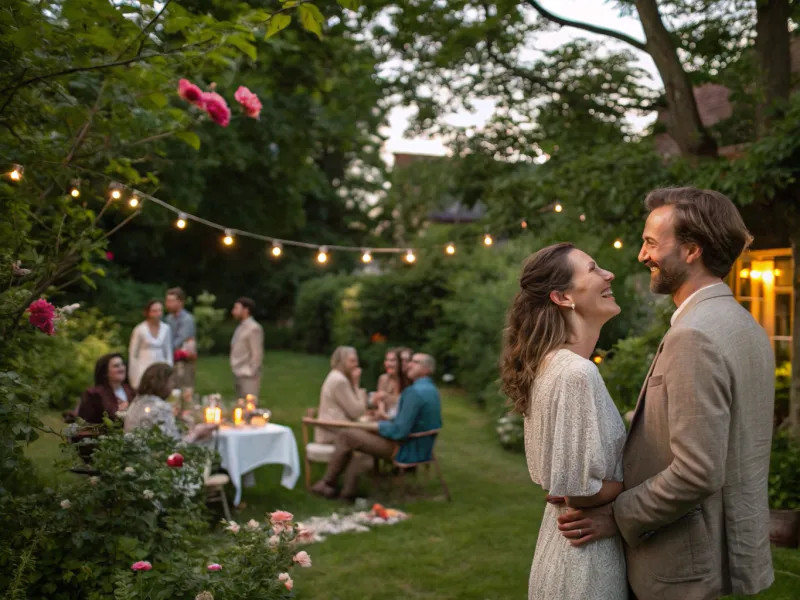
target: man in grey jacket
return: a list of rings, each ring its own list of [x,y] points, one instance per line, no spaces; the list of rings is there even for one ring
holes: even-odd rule
[[[751,239],[738,211],[728,198],[716,192],[691,188],[653,190],[645,201],[650,214],[646,222],[639,259],[651,272],[651,291],[672,296],[676,306],[671,327],[660,344],[639,397],[624,452],[624,491],[612,504],[593,511],[573,511],[559,518],[559,528],[575,547],[618,533],[625,541],[629,585],[638,599],[706,600],[729,594],[755,594],[771,585],[774,579],[769,540],[769,515],[767,493],[774,397],[774,356],[767,334],[738,302],[723,280]]]

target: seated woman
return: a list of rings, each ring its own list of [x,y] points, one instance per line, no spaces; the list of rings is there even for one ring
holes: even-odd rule
[[[108,415],[111,419],[115,418],[118,410],[125,411],[134,397],[134,391],[127,381],[127,369],[121,353],[111,353],[103,356],[96,362],[94,376],[94,386],[86,390],[82,395],[77,411],[77,416],[88,423],[97,424],[102,423],[104,414]]]
[[[393,418],[397,413],[397,406],[400,395],[410,382],[402,366],[402,359],[400,349],[390,349],[385,356],[384,364],[385,372],[378,378],[377,391],[372,400],[377,406],[379,420]]]
[[[177,440],[182,439],[190,444],[208,437],[217,425],[203,423],[195,426],[186,434],[181,436],[176,423],[172,405],[165,400],[170,394],[173,388],[173,368],[166,363],[157,363],[148,367],[142,376],[137,395],[131,404],[125,419],[124,431],[129,432],[140,427],[149,428],[156,425],[166,434]]]

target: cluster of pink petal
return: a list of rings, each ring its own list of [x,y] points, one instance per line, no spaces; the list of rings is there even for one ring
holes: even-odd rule
[[[219,571],[223,568],[220,564],[216,563],[212,563],[208,565],[207,570],[210,571]]]
[[[293,581],[288,573],[282,573],[278,576],[279,581],[283,582],[287,590],[292,590],[293,586]]]
[[[306,551],[300,551],[293,557],[293,561],[301,567],[310,568],[312,565],[311,557],[309,555]]]
[[[147,561],[139,561],[134,563],[130,568],[134,571],[151,571],[152,567],[151,563]]]
[[[258,97],[247,88],[241,85],[237,90],[234,96],[237,102],[243,107],[244,111],[247,116],[255,119],[259,119],[262,105]]]
[[[43,299],[39,299],[30,304],[28,309],[29,315],[29,320],[30,324],[44,332],[46,334],[52,336],[55,332],[55,306]]]
[[[178,89],[178,95],[186,101],[205,111],[214,122],[226,128],[230,122],[231,112],[225,99],[214,91],[204,92],[196,85],[185,79],[180,79]],[[259,119],[262,105],[256,94],[252,93],[247,87],[240,86],[235,94],[235,99],[242,107],[248,117]],[[212,90],[216,87],[212,84]]]

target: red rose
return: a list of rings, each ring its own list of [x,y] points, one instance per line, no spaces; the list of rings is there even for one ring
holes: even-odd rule
[[[169,456],[167,460],[167,465],[170,467],[174,467],[179,468],[183,466],[184,458],[180,453],[174,453]]]
[[[185,79],[180,79],[179,84],[178,93],[181,98],[199,107],[202,107],[201,96],[202,98],[202,92],[200,88]]]
[[[183,361],[188,359],[189,355],[185,350],[179,349],[174,351],[174,361],[177,362]]]
[[[55,315],[55,307],[50,303],[43,299],[39,299],[30,304],[28,309],[29,313],[29,320],[30,324],[39,329],[50,336],[54,335],[55,329],[54,321]]]

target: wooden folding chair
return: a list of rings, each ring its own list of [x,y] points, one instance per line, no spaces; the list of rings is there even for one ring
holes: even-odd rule
[[[416,477],[421,468],[425,467],[425,485],[430,481],[430,464],[434,466],[446,500],[451,503],[451,496],[447,485],[443,477],[442,471],[435,453],[435,449],[432,449],[430,460],[411,463],[403,463],[393,460],[393,465],[398,471],[398,477],[400,484],[402,498],[406,499],[408,471],[412,471]],[[436,429],[424,432],[410,434],[407,439],[419,438],[433,436],[438,436],[440,429]]]
[[[304,449],[304,461],[305,481],[306,489],[310,489],[311,485],[311,462],[328,464],[334,452],[334,448],[333,444],[324,444],[311,441],[310,429],[323,422],[316,419],[317,409],[309,407],[306,411],[306,415],[302,420],[302,430]]]
[[[211,462],[207,461],[204,471],[204,487],[206,495],[206,503],[218,502],[222,505],[223,513],[227,521],[231,520],[231,514],[224,487],[230,483],[230,478],[227,474],[221,473],[211,474]]]

